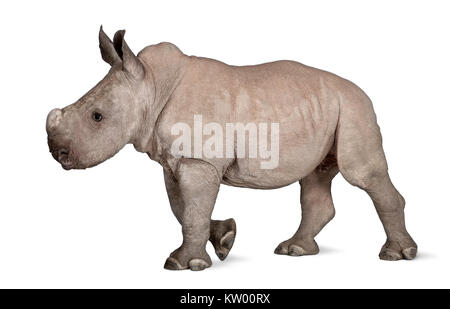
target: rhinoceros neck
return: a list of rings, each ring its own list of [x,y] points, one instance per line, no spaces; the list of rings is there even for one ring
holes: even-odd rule
[[[139,59],[143,62],[147,72],[146,77],[148,81],[148,94],[150,97],[147,102],[143,126],[136,141],[133,143],[137,151],[148,153],[151,158],[155,160],[156,144],[154,129],[162,111],[180,82],[183,76],[185,66],[189,58],[181,52],[176,46],[170,43],[160,43],[160,44],[149,46],[143,49],[138,55]]]

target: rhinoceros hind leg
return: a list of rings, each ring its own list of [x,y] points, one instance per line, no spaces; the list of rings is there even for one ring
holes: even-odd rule
[[[319,248],[314,238],[322,229],[334,216],[335,211],[331,195],[331,181],[339,171],[336,164],[336,158],[334,154],[329,154],[321,164],[309,175],[300,181],[301,187],[301,199],[302,217],[300,226],[293,237],[279,244],[274,253],[278,254],[294,256],[311,255],[319,253]]]
[[[415,257],[417,250],[417,245],[406,230],[404,212],[405,200],[392,183],[388,173],[388,168],[383,148],[381,135],[370,100],[366,97],[361,97],[361,101],[348,100],[342,105],[337,133],[337,160],[340,172],[349,183],[366,191],[372,200],[387,236],[387,241],[383,246],[379,255],[380,259],[392,261],[403,259],[411,259]]]
[[[236,224],[234,219],[231,218],[223,221],[219,220],[211,220],[210,231],[210,237],[209,239],[213,246],[216,254],[220,260],[224,260],[229,253],[234,243],[235,238],[236,234]]]
[[[350,183],[359,187],[367,192],[371,198],[374,204],[387,236],[387,239],[379,254],[379,259],[390,261],[395,261],[404,259],[409,260],[413,259],[416,255],[417,251],[417,245],[406,230],[404,212],[405,202],[403,198],[393,185],[387,172],[379,174],[374,174],[366,178],[356,180],[350,176],[349,177],[348,171],[341,173],[348,178]]]

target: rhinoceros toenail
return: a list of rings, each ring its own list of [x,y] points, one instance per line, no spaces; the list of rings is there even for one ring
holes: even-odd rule
[[[193,271],[199,271],[204,269],[208,267],[209,267],[208,263],[205,261],[201,259],[191,259],[188,264],[190,269]]]
[[[290,245],[289,248],[289,255],[294,256],[300,256],[305,254],[305,250],[301,247],[297,245]]]

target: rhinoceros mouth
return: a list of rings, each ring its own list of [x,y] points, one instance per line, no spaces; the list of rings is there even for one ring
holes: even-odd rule
[[[66,170],[70,170],[74,168],[75,166],[75,164],[71,161],[67,160],[63,160],[58,162],[61,163],[62,168]]]
[[[70,156],[69,152],[68,151],[64,149],[60,149],[59,151],[58,149],[58,161],[65,170],[69,170],[73,168],[75,164],[74,163]]]
[[[71,147],[70,143],[66,144],[67,145],[62,145],[62,143],[55,140],[54,136],[50,137],[49,135],[48,141],[50,152],[54,159],[61,164],[61,165],[65,170],[69,170],[75,168],[76,163],[75,165],[76,160],[74,160],[74,155],[72,151],[70,151]]]
[[[65,170],[69,170],[75,167],[74,161],[72,159],[70,154],[67,150],[63,148],[64,149],[59,149],[52,151],[52,155],[61,165]]]

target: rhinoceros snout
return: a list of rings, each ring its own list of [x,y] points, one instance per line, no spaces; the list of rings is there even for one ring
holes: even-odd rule
[[[72,156],[70,150],[70,143],[62,133],[61,126],[61,122],[63,114],[62,110],[58,109],[54,109],[48,114],[47,118],[46,127],[48,135],[48,143],[52,156],[61,164],[64,169],[69,169],[73,168],[74,162],[73,164]]]
[[[70,169],[74,168],[74,162],[69,148],[58,140],[49,137],[48,140],[50,151],[54,159],[60,163],[64,169]]]

